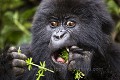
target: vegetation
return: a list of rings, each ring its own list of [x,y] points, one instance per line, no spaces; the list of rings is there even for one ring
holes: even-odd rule
[[[74,79],[75,77],[75,80],[78,80],[84,77],[86,75],[79,70],[74,70],[75,75]]]
[[[35,64],[32,62],[32,58],[28,58],[26,61],[26,62],[28,66],[28,70],[31,70],[32,68],[32,66],[34,66],[38,68],[38,71],[36,75],[37,76],[36,80],[40,80],[41,77],[45,76],[44,73],[46,71],[48,71],[53,73],[55,72],[51,70],[44,67],[46,66],[45,61],[43,62],[44,63],[40,62],[40,65]]]
[[[63,49],[62,51],[61,49],[61,54],[59,56],[65,60],[66,63],[68,60],[69,55],[67,54],[69,54],[67,50],[68,49]]]
[[[53,73],[55,72],[51,70],[46,68],[45,60],[42,64],[42,62],[40,62],[40,65],[34,64],[34,62],[33,62],[31,57],[29,58],[25,61],[28,67],[29,72],[32,68],[32,66],[34,66],[38,68],[38,71],[36,75],[36,80],[40,80],[41,77],[45,76],[44,73],[46,71],[48,71]],[[19,46],[18,53],[19,54],[21,54],[21,50]]]
[[[0,48],[2,48],[6,45],[4,44],[9,44],[9,43],[13,45],[19,45],[21,44],[30,42],[31,38],[31,35],[30,30],[32,18],[36,9],[36,5],[38,5],[35,3],[39,3],[35,0],[0,0]]]
[[[115,42],[120,42],[120,0],[106,0],[106,1],[109,11],[111,14],[115,22],[115,27],[116,25],[114,32],[112,34],[113,40],[117,41]]]

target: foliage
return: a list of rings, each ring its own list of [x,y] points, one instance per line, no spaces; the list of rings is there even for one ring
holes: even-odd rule
[[[108,10],[109,10],[114,20],[116,25],[115,30],[113,34],[113,36],[114,40],[118,38],[119,39],[115,41],[120,42],[120,5],[114,2],[114,0],[106,0],[107,6],[108,6]],[[120,1],[119,0],[119,2],[120,2]]]
[[[34,66],[38,68],[38,71],[36,75],[37,76],[36,80],[41,80],[39,79],[43,76],[45,76],[44,73],[46,71],[48,71],[53,73],[55,72],[49,69],[45,68],[46,67],[45,60],[42,64],[42,62],[40,62],[40,65],[34,64],[34,62],[32,62],[32,58],[31,57],[29,58],[25,61],[28,66],[28,68],[29,72],[32,68],[32,66]],[[17,50],[18,54],[21,54],[21,50],[19,46],[18,52]]]
[[[34,66],[38,68],[39,69],[36,75],[37,76],[36,80],[40,80],[41,77],[45,76],[44,73],[46,71],[48,71],[53,73],[55,72],[51,70],[46,68],[45,67],[46,63],[45,65],[45,60],[42,64],[42,62],[40,62],[40,65],[35,64],[32,62],[32,58],[28,58],[26,61],[26,63],[28,66],[28,70],[31,70],[32,68],[32,66]],[[74,78],[77,80],[78,80],[84,77],[86,75],[79,70],[74,70],[75,76]]]
[[[84,77],[86,75],[84,73],[79,70],[74,70],[75,76],[74,78],[77,80],[78,80]]]
[[[0,0],[0,4],[1,8],[0,13],[0,48],[3,48],[5,44],[8,44],[9,43],[13,45],[19,45],[21,44],[30,42],[31,38],[30,28],[31,26],[32,17],[36,9],[35,5],[34,7],[27,8],[27,6],[24,0]],[[23,7],[24,6],[26,7]]]
[[[26,62],[28,66],[28,70],[31,70],[32,68],[32,66],[34,66],[38,68],[39,69],[36,75],[37,76],[36,80],[41,80],[39,79],[43,76],[45,76],[44,73],[46,71],[48,71],[53,73],[55,72],[51,70],[46,68],[45,67],[46,63],[45,65],[45,60],[42,64],[42,62],[40,62],[40,65],[35,64],[32,62],[32,58],[28,58],[26,61]]]
[[[68,54],[69,54],[67,50],[68,49],[65,49],[61,50],[61,52],[60,57],[64,59],[65,61],[65,63],[68,59]]]

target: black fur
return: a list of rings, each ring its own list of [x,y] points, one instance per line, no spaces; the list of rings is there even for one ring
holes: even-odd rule
[[[95,52],[92,57],[91,60],[91,64],[89,65],[89,69],[87,72],[86,78],[85,80],[120,80],[120,46],[112,41],[110,34],[112,31],[114,25],[109,13],[107,11],[103,1],[101,0],[43,0],[38,8],[38,9],[34,17],[32,31],[32,42],[29,47],[23,47],[23,53],[29,52],[28,56],[33,58],[34,62],[38,65],[40,61],[45,61],[46,63],[46,67],[48,68],[56,71],[54,74],[49,72],[45,72],[45,77],[42,77],[41,80],[74,80],[74,77],[72,72],[68,71],[66,66],[59,66],[54,64],[50,57],[51,55],[51,51],[49,47],[48,47],[52,33],[52,32],[47,29],[47,26],[49,26],[49,21],[51,17],[51,16],[55,16],[59,18],[62,21],[64,17],[69,16],[73,16],[75,17],[74,21],[79,22],[77,25],[78,26],[77,30],[74,30],[70,32],[71,37],[74,39],[75,43],[76,44],[80,46],[86,46],[89,48],[94,50]],[[37,69],[35,68],[34,67],[32,71],[27,71],[22,75],[17,77],[17,80],[34,80],[36,79],[36,75]],[[80,68],[80,64],[76,64],[74,67],[79,69]],[[9,80],[8,78],[5,80]],[[81,79],[79,80],[83,80],[84,79]],[[61,69],[59,70],[56,69]]]

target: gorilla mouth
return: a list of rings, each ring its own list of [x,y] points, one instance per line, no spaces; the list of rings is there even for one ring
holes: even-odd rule
[[[57,50],[53,52],[51,57],[52,57],[53,62],[60,64],[68,64],[71,62],[69,61],[73,61],[70,59],[70,54],[77,54],[75,53],[82,55],[84,54],[82,53],[92,53],[91,50],[92,49],[86,48],[84,47],[80,48],[77,46],[68,46],[70,47],[65,47]]]
[[[64,64],[62,63],[68,63],[69,50],[71,48],[65,47],[67,48],[63,48],[56,51],[52,54],[52,60],[55,62],[60,63]]]

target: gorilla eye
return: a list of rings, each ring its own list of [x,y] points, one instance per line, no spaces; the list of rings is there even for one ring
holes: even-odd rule
[[[59,22],[57,22],[53,21],[55,22],[51,22],[51,27],[58,27],[59,26]]]
[[[73,21],[68,21],[66,25],[69,27],[73,27],[77,24]]]

